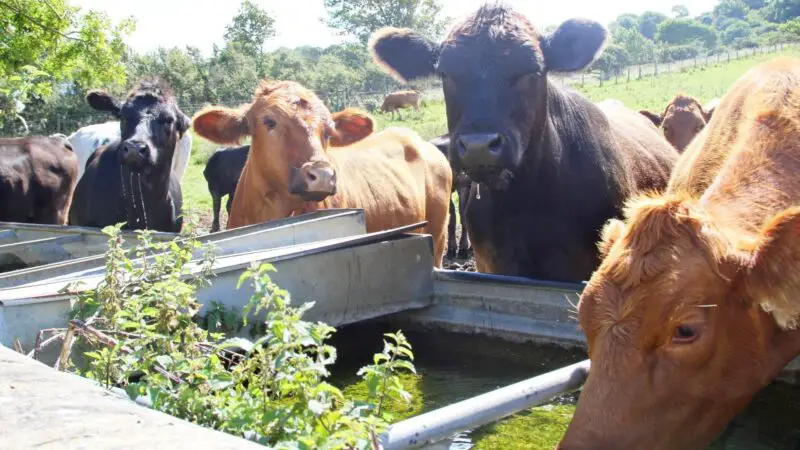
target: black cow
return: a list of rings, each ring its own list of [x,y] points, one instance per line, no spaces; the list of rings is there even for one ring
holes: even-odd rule
[[[73,195],[78,169],[77,157],[68,141],[59,137],[31,136],[31,137],[0,139],[0,221],[65,225]]]
[[[369,39],[374,58],[384,69],[403,82],[436,74],[442,78],[450,139],[450,160],[455,170],[465,169],[473,183],[466,209],[466,221],[478,271],[565,281],[585,281],[600,262],[597,246],[600,231],[607,219],[620,216],[623,203],[633,192],[664,189],[678,154],[639,113],[617,104],[596,105],[578,93],[562,88],[548,79],[548,72],[575,72],[591,64],[602,51],[608,32],[597,22],[575,19],[564,22],[551,35],[541,35],[526,17],[505,5],[485,5],[456,25],[440,45],[411,30],[392,28],[380,29]]]
[[[169,87],[157,79],[141,81],[131,92],[122,104],[103,91],[92,91],[87,96],[87,101],[94,109],[109,113],[120,121],[121,139],[99,148],[88,159],[85,173],[78,183],[73,204],[70,213],[70,224],[99,227],[126,222],[125,229],[148,229],[167,232],[179,232],[182,227],[182,196],[179,183],[172,171],[172,161],[177,144],[190,125],[190,120],[177,106],[174,95]]]
[[[219,217],[222,197],[227,195],[226,210],[230,215],[231,206],[238,181],[248,156],[250,148],[249,144],[236,147],[219,148],[209,159],[203,172],[213,201],[213,220],[211,232],[220,231]]]
[[[462,170],[454,173],[452,191],[458,192],[458,210],[456,210],[455,203],[451,198],[450,211],[450,216],[448,226],[448,246],[446,258],[450,259],[458,258],[461,259],[469,259],[471,251],[468,237],[467,226],[465,220],[465,210],[470,191],[471,181],[466,173]],[[449,151],[449,147],[450,143],[448,135],[442,135],[429,141],[447,156]],[[461,234],[460,239],[456,243],[456,232],[457,218],[460,216],[461,222]]]

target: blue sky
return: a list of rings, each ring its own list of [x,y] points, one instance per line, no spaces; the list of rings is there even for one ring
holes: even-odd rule
[[[208,54],[214,43],[221,43],[224,29],[238,9],[239,0],[71,0],[71,4],[85,8],[105,11],[112,19],[117,20],[131,15],[137,18],[137,30],[127,41],[137,51],[152,50],[160,46],[166,47],[192,45]],[[620,14],[625,12],[640,13],[647,10],[654,10],[668,14],[674,4],[685,4],[692,15],[711,10],[717,0],[588,0],[566,0],[547,2],[528,0],[505,0],[526,15],[536,24],[542,26],[559,23],[569,17],[586,17],[606,24]],[[254,0],[262,7],[270,12],[276,19],[277,37],[268,43],[268,49],[306,45],[325,46],[338,42],[342,39],[320,22],[325,15],[323,0]],[[445,14],[455,17],[460,17],[478,8],[485,0],[443,0]]]

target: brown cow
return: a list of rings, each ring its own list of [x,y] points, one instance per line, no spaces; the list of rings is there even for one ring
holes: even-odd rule
[[[580,325],[586,336],[592,366],[573,419],[559,447],[565,450],[606,449],[688,450],[705,448],[750,401],[756,392],[769,383],[800,350],[800,207],[800,67],[799,59],[777,59],[747,71],[722,100],[709,126],[693,141],[676,166],[666,193],[639,197],[628,204],[625,221],[611,220],[604,228],[600,248],[605,257],[583,292],[579,307]]]
[[[59,137],[34,136],[21,138],[0,139],[0,221],[65,225],[66,224],[76,182],[78,169],[77,158],[68,140]]]
[[[657,126],[662,128],[665,137],[679,152],[683,152],[692,140],[705,126],[711,118],[719,99],[714,99],[704,106],[695,98],[684,94],[678,94],[670,101],[662,114],[656,114],[646,110],[639,111],[648,118]]]
[[[424,230],[434,238],[434,263],[440,268],[445,248],[452,173],[446,157],[434,146],[409,129],[392,128],[373,134],[374,124],[367,114],[354,108],[332,115],[316,95],[297,83],[288,81],[264,81],[257,87],[253,102],[237,110],[220,107],[207,108],[197,114],[193,121],[194,130],[203,137],[222,144],[235,142],[246,135],[252,136],[251,150],[236,189],[227,229],[290,216],[297,213],[326,208],[361,208],[365,211],[367,232],[373,232],[427,220]],[[343,146],[335,151],[326,151],[335,143]]]
[[[416,110],[419,110],[420,100],[420,92],[413,90],[408,90],[404,91],[400,91],[389,94],[385,97],[380,109],[383,112],[391,112],[394,119],[394,112],[396,111],[401,121],[403,116],[400,113],[400,109],[412,107]]]

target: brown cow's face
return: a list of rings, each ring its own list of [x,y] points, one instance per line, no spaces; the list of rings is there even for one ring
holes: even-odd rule
[[[384,69],[403,81],[436,74],[442,78],[451,140],[450,159],[456,169],[464,168],[473,180],[486,183],[494,189],[504,189],[525,157],[528,152],[536,152],[541,142],[547,114],[547,71],[573,72],[590,64],[599,53],[606,40],[606,30],[596,22],[577,20],[566,21],[550,36],[542,36],[524,16],[505,6],[485,6],[456,26],[440,46],[412,31],[390,28],[377,31],[370,43],[375,58]]]
[[[678,150],[682,152],[702,129],[706,124],[706,118],[701,106],[695,102],[694,104],[684,105],[670,104],[663,115],[662,125],[665,138]]]
[[[579,320],[587,340],[592,366],[572,421],[558,448],[565,450],[590,449],[674,449],[687,450],[704,448],[774,375],[790,360],[798,348],[754,299],[773,299],[786,292],[778,271],[764,261],[774,258],[789,263],[776,244],[787,238],[797,240],[798,211],[765,228],[761,247],[745,252],[735,249],[698,207],[683,199],[644,199],[628,209],[628,224],[613,220],[604,229],[601,250],[606,256],[584,291],[579,307]]]
[[[247,133],[252,137],[251,149],[249,157],[272,186],[277,186],[303,201],[319,202],[337,192],[336,170],[328,158],[327,150],[330,145],[339,146],[349,145],[372,133],[375,124],[369,116],[357,109],[349,109],[332,115],[319,98],[312,92],[293,82],[262,82],[258,88],[253,102],[239,111],[215,107],[200,112],[194,119],[194,127],[198,134],[219,143],[235,142]]]

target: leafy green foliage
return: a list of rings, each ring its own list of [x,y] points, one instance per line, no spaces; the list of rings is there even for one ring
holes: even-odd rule
[[[440,37],[450,19],[440,17],[442,8],[441,0],[325,0],[324,4],[329,16],[325,21],[327,25],[338,30],[343,34],[358,38],[362,43],[366,43],[373,31],[387,26],[411,28],[429,37],[434,38]]]
[[[720,0],[718,4],[713,8],[713,13],[716,18],[726,18],[743,20],[747,15],[749,8],[742,0]]]
[[[668,19],[668,17],[662,13],[651,11],[646,11],[639,17],[639,30],[642,35],[650,40],[654,40],[657,30],[658,25],[662,22]]]
[[[671,10],[675,18],[685,18],[689,16],[689,11],[687,7],[683,5],[674,5]]]
[[[9,128],[9,122],[20,121],[26,103],[50,96],[58,85],[65,83],[77,86],[87,86],[96,84],[117,85],[124,83],[123,57],[126,50],[123,37],[134,30],[135,22],[130,18],[115,26],[105,14],[94,11],[82,12],[77,8],[70,6],[66,0],[1,0],[0,5],[0,93],[0,128]]]
[[[711,27],[702,24],[692,19],[684,18],[679,18],[675,19],[668,19],[660,23],[657,28],[656,41],[663,42],[672,45],[686,45],[691,42],[696,41],[701,41],[706,49],[710,49],[715,48],[717,41],[717,34]]]
[[[239,10],[230,24],[226,27],[226,31],[224,37],[226,42],[239,44],[243,52],[253,57],[260,57],[263,53],[263,46],[266,40],[275,36],[274,19],[265,11],[250,0],[244,0],[240,6]]]
[[[302,317],[314,303],[292,306],[291,295],[273,282],[268,274],[276,270],[269,264],[254,265],[242,274],[237,289],[249,281],[254,294],[242,314],[242,326],[255,319],[262,335],[252,342],[241,338],[225,339],[223,335],[200,328],[197,318],[202,306],[196,301],[196,290],[212,281],[213,252],[194,262],[193,257],[201,248],[190,223],[183,235],[170,242],[154,243],[149,232],[140,232],[140,245],[125,251],[119,226],[103,229],[109,236],[105,277],[98,287],[81,295],[74,313],[90,332],[78,334],[90,350],[82,354],[89,362],[84,374],[105,386],[122,388],[133,398],[146,397],[154,409],[203,425],[257,441],[276,449],[374,449],[375,436],[386,429],[392,417],[384,408],[387,403],[412,400],[400,380],[401,373],[415,373],[411,346],[401,332],[387,334],[383,351],[358,373],[370,388],[367,400],[352,401],[327,381],[328,367],[336,361],[336,349],[325,343],[336,330],[322,322],[306,322]],[[218,330],[239,321],[220,304],[214,304],[205,321]]]

